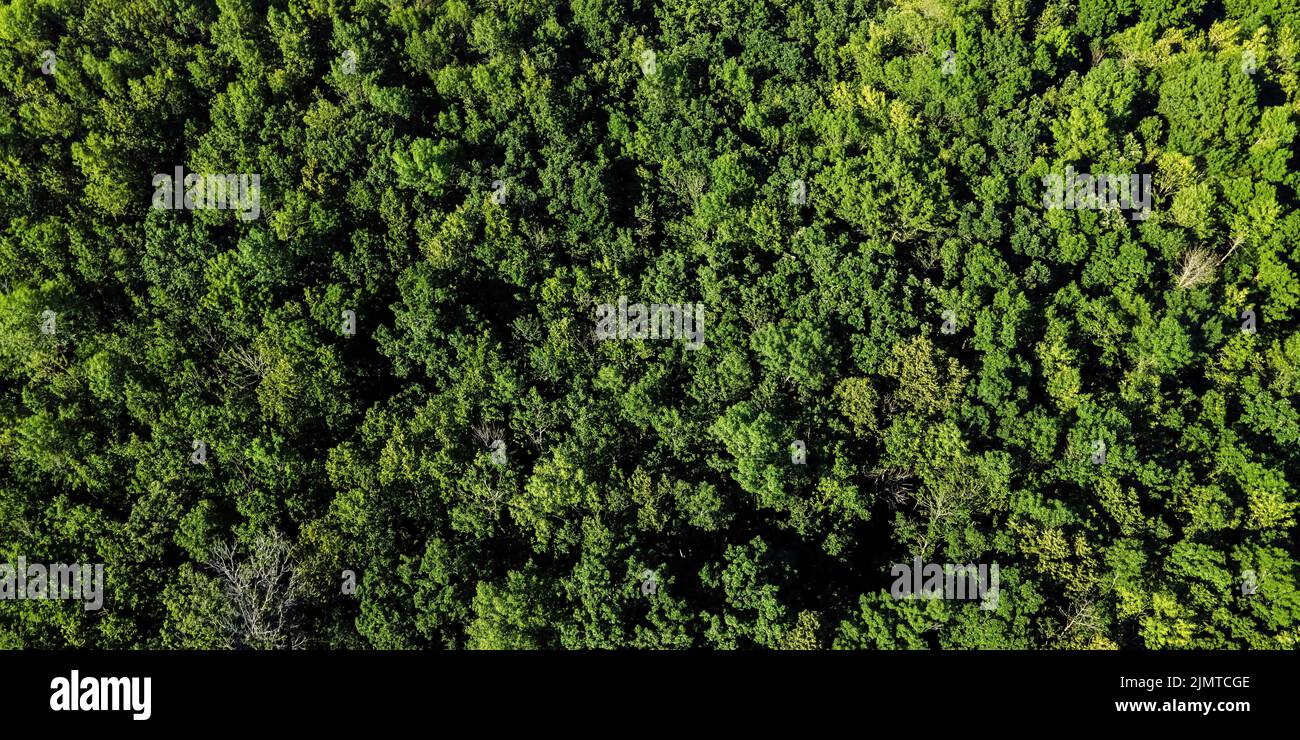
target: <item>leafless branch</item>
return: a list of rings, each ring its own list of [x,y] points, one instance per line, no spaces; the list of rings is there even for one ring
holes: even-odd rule
[[[268,535],[259,535],[245,554],[235,542],[220,542],[213,548],[206,564],[220,577],[227,599],[226,608],[221,617],[221,625],[232,648],[272,649],[292,649],[301,647],[305,640],[294,632],[294,611],[301,598],[301,587],[292,558],[290,543],[280,532],[273,532]]]

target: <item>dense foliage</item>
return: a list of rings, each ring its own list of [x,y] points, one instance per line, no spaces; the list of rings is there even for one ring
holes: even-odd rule
[[[0,560],[105,563],[104,609],[58,600],[0,601],[0,647],[432,647],[1099,648],[1294,647],[1300,638],[1295,521],[1300,499],[1300,231],[1296,152],[1300,91],[1300,7],[1295,0],[766,0],[492,0],[16,0],[0,3]],[[913,561],[999,564],[1001,599],[993,611],[969,601],[891,598],[891,564]],[[596,339],[596,308],[620,300],[704,306],[704,343]],[[1151,175],[1151,213],[1044,208],[1043,178],[1066,170]],[[258,173],[262,212],[152,209],[155,174]]]

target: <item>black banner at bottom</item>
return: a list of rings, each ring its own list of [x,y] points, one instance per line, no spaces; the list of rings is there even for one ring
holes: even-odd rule
[[[1212,722],[1244,727],[1290,719],[1298,700],[1294,679],[1295,652],[819,652],[815,653],[593,652],[69,652],[13,651],[1,653],[0,690],[8,715],[36,718],[39,726],[86,725],[132,730],[250,730],[277,726],[365,731],[416,726],[461,733],[463,728],[593,729],[686,722],[767,727],[849,723],[866,728],[874,716],[928,729],[1010,728],[1031,720],[1041,730],[1099,724],[1117,727],[1188,726]]]

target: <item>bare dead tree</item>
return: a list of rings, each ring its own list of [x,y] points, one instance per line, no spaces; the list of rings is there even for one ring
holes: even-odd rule
[[[885,394],[881,400],[881,406],[887,416],[892,416],[897,412],[899,405],[895,393],[891,392]]]
[[[930,521],[937,522],[950,518],[963,510],[965,504],[972,496],[970,486],[947,482],[923,485],[914,497],[915,507]]]
[[[267,361],[261,350],[248,345],[240,344],[228,349],[222,353],[222,360],[235,366],[238,370],[238,376],[231,380],[242,389],[259,384],[268,372],[269,366]]]
[[[283,534],[273,530],[269,535],[259,535],[245,552],[234,542],[220,542],[213,548],[206,564],[220,577],[227,599],[226,607],[221,614],[221,626],[232,648],[272,649],[294,649],[302,646],[305,640],[294,632],[294,611],[302,596],[302,589],[291,554],[291,544]]]
[[[198,335],[201,342],[214,354],[218,354],[224,350],[227,344],[223,337],[219,335],[211,325],[207,322],[198,322],[197,327]]]
[[[875,487],[891,509],[896,509],[908,503],[914,485],[909,481],[913,477],[910,471],[898,468],[881,469],[872,470],[871,475],[875,482]]]
[[[1212,251],[1198,247],[1188,250],[1183,256],[1179,274],[1176,285],[1178,289],[1185,289],[1190,288],[1213,279],[1216,264]]]
[[[474,427],[473,434],[483,447],[490,447],[494,440],[503,439],[503,433],[500,428],[490,423],[484,422]]]
[[[1058,608],[1058,612],[1065,618],[1065,625],[1057,632],[1057,639],[1064,640],[1071,637],[1073,633],[1077,630],[1088,636],[1103,634],[1102,622],[1096,612],[1093,597],[1088,597],[1082,600],[1074,602],[1071,609]]]

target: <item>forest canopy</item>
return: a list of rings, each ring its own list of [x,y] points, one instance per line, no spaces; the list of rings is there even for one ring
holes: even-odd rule
[[[103,564],[102,608],[56,597],[0,599],[0,648],[469,648],[1072,649],[1295,648],[1300,639],[1296,522],[1300,498],[1300,225],[1296,152],[1300,97],[1300,4],[1293,0],[664,0],[1,0],[0,29],[0,562]],[[900,597],[896,575],[918,563],[994,567],[994,599]]]

